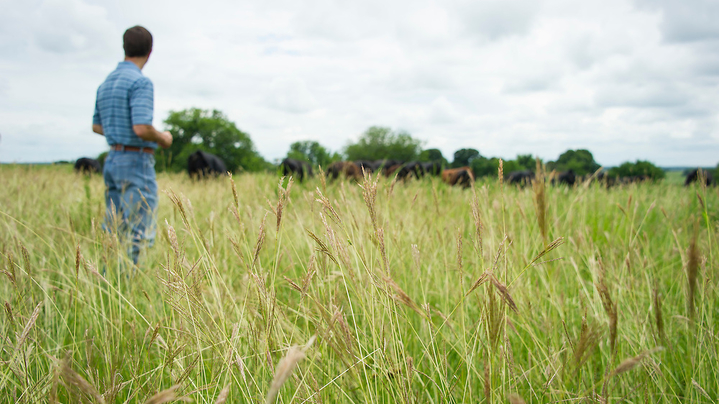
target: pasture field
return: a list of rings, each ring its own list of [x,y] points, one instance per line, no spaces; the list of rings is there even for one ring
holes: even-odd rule
[[[385,179],[323,184],[319,179],[280,188],[276,175],[248,174],[194,183],[181,174],[159,174],[160,203],[156,244],[142,257],[139,271],[130,271],[123,243],[100,229],[104,212],[104,186],[101,177],[84,178],[65,166],[34,167],[0,165],[0,305],[0,402],[166,402],[176,396],[202,403],[271,402],[276,391],[278,403],[350,403],[657,402],[710,403],[719,400],[719,302],[717,298],[719,191],[715,188],[686,188],[673,183],[627,185],[607,190],[599,186],[514,188],[501,184],[494,178],[476,182],[474,189],[451,188],[435,179],[397,183]]]

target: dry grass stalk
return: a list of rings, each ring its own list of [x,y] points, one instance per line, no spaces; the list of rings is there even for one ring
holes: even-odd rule
[[[369,173],[364,179],[363,183],[359,186],[363,189],[362,195],[369,212],[371,221],[376,234],[378,231],[378,223],[377,216],[375,208],[377,192],[377,186],[379,178],[379,174],[376,176],[374,181],[372,181],[372,177]]]
[[[663,319],[662,310],[662,304],[661,297],[658,290],[658,285],[655,283],[653,290],[653,301],[656,327],[661,341],[665,341],[664,323]]]
[[[105,400],[95,387],[91,385],[88,381],[76,372],[69,366],[67,358],[62,364],[61,374],[64,381],[70,385],[75,387],[83,393],[95,399],[99,403],[104,404]]]
[[[316,187],[316,192],[318,197],[315,202],[322,204],[325,211],[335,223],[339,224],[343,223],[339,215],[334,208],[327,197]]]
[[[264,243],[266,233],[265,232],[265,224],[267,213],[266,212],[260,225],[257,239],[254,251],[253,252],[253,256],[252,267],[255,268],[259,257],[260,252]]]
[[[12,325],[13,329],[15,326],[15,320],[13,314],[12,308],[10,304],[6,301],[4,304],[5,310],[9,321]]]
[[[573,356],[573,363],[575,375],[577,373],[590,357],[597,346],[602,333],[600,329],[594,324],[587,324],[585,316],[582,323],[582,329],[578,340],[575,345]]]
[[[25,266],[25,270],[29,277],[32,275],[32,270],[30,258],[29,253],[26,247],[21,243],[20,244],[21,254],[22,254]]]
[[[527,267],[534,265],[539,260],[547,254],[553,250],[564,244],[565,239],[563,237],[559,237],[547,245],[545,247],[538,255],[534,257]]]
[[[234,201],[234,206],[237,211],[239,211],[239,200],[235,183],[233,178],[232,173],[228,173],[229,178],[231,185],[232,192]]]
[[[28,337],[30,332],[35,324],[37,319],[39,316],[41,308],[43,304],[41,301],[36,307],[33,312],[29,319],[18,340],[16,351],[17,350],[19,351],[25,341]]]
[[[412,253],[413,261],[415,265],[415,270],[418,275],[421,271],[421,266],[420,251],[417,245],[418,244],[411,244]]]
[[[183,222],[188,229],[190,226],[187,213],[182,200],[177,195],[173,190],[165,191],[165,192],[176,207],[179,211]]]
[[[390,272],[389,262],[388,257],[385,246],[384,234],[384,230],[381,228],[376,228],[376,235],[379,246],[380,252],[383,260],[384,268],[385,272],[389,274]]]
[[[525,404],[525,402],[522,397],[517,394],[513,393],[511,394],[509,394],[507,398],[510,403],[511,404]]]
[[[610,374],[610,378],[615,376],[629,371],[633,369],[642,362],[643,359],[652,354],[663,349],[662,347],[658,347],[650,350],[643,351],[639,355],[626,359],[619,364]]]
[[[599,263],[600,270],[599,275],[599,279],[595,286],[599,294],[605,311],[609,318],[610,341],[611,353],[613,356],[616,351],[616,343],[618,319],[617,306],[613,301],[609,292],[609,290],[606,284],[605,273],[601,259],[600,258]]]
[[[546,219],[547,213],[547,206],[546,195],[545,178],[544,169],[538,157],[536,160],[536,170],[535,179],[532,184],[534,195],[534,200],[536,211],[536,215],[541,234],[544,241],[546,242],[548,236]]]
[[[473,196],[471,204],[472,211],[472,215],[474,220],[475,228],[475,248],[480,256],[480,258],[483,254],[483,247],[482,232],[483,226],[480,213],[479,202],[474,185],[474,183],[472,183]]]
[[[503,161],[500,157],[499,161],[498,172],[498,179],[500,187],[500,188],[503,186],[504,180]]]
[[[175,254],[175,258],[179,258],[181,254],[181,252],[177,238],[176,233],[173,227],[168,223],[167,219],[165,219],[165,221],[167,228],[168,239]]]
[[[488,281],[492,275],[490,271],[484,271],[474,283],[467,293],[464,295],[466,296],[473,292],[476,289],[484,283]]]
[[[689,317],[693,319],[695,312],[695,304],[697,283],[699,262],[699,254],[697,245],[698,229],[698,220],[694,226],[694,232],[687,253],[687,268],[688,294],[687,301],[688,305]]]
[[[157,393],[144,402],[147,404],[161,404],[179,400],[189,402],[189,399],[181,398],[176,395],[176,390],[181,386],[178,384]]]
[[[323,192],[327,193],[326,192],[326,182],[325,173],[321,165],[319,165],[318,168],[318,172],[320,180],[322,187]]]
[[[76,280],[79,276],[79,270],[80,264],[83,258],[81,253],[79,243],[76,247],[76,253],[75,266]]]
[[[13,286],[17,286],[16,284],[15,265],[13,259],[12,253],[8,250],[6,253],[4,249],[3,252],[7,258],[6,260],[7,264],[6,265],[6,269],[0,271],[1,272],[8,277],[11,282]]]
[[[275,403],[279,391],[282,386],[290,377],[300,361],[306,357],[305,352],[312,344],[315,339],[314,335],[304,347],[294,346],[290,347],[285,356],[281,359],[276,368],[274,377],[272,381],[266,397],[266,403],[271,404]]]
[[[227,384],[219,394],[216,400],[215,399],[215,404],[223,404],[226,402],[229,395],[230,388],[230,384]]]
[[[497,290],[502,298],[506,305],[507,304],[510,309],[516,313],[519,312],[516,305],[508,290],[508,288],[497,279],[497,277],[492,274],[491,277],[491,281],[493,285]]]
[[[388,276],[383,276],[383,279],[390,288],[395,293],[392,296],[393,299],[401,303],[423,316],[426,314],[417,303],[414,302],[409,296],[393,279]]]
[[[339,266],[339,263],[331,251],[325,243],[317,236],[308,229],[305,230],[311,238],[317,243],[318,247],[315,251],[319,252],[324,254],[337,265]]]

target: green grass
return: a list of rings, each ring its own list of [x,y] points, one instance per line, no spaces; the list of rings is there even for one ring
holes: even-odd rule
[[[372,203],[373,185],[348,182],[294,184],[286,198],[274,175],[236,175],[237,202],[229,178],[194,183],[184,175],[159,174],[160,202],[156,245],[143,256],[139,271],[130,272],[123,242],[102,230],[105,188],[99,175],[89,179],[73,174],[70,167],[4,166],[0,166],[0,270],[0,297],[5,313],[0,318],[0,394],[3,402],[144,402],[157,392],[177,385],[175,393],[201,403],[214,403],[223,388],[229,386],[228,402],[264,402],[279,362],[293,345],[303,345],[316,336],[296,370],[281,388],[277,402],[432,403],[506,402],[514,394],[529,402],[716,402],[719,394],[719,304],[717,300],[717,226],[719,195],[716,188],[685,188],[670,181],[605,189],[598,186],[546,187],[547,240],[540,235],[533,189],[501,186],[491,178],[466,191],[428,179],[403,184],[380,178]],[[691,313],[689,278],[696,279]],[[277,220],[278,200],[282,200],[281,221]],[[688,247],[696,236],[695,253]]]

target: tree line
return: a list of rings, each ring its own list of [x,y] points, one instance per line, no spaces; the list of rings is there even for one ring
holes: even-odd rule
[[[220,111],[192,108],[179,111],[171,111],[164,123],[174,138],[172,146],[165,150],[159,149],[156,155],[156,170],[177,172],[186,170],[188,156],[199,149],[216,155],[223,159],[229,171],[234,172],[242,171],[253,172],[276,169],[276,165],[265,160],[257,151],[249,135],[241,130]],[[437,148],[423,149],[423,142],[405,131],[378,126],[372,126],[363,133],[356,142],[350,142],[340,151],[331,152],[317,141],[300,141],[290,144],[286,157],[307,162],[315,166],[327,167],[334,161],[381,160],[385,159],[426,162],[437,161],[447,168],[470,167],[476,178],[497,175],[500,157],[483,156],[477,149],[463,148],[456,151],[451,162]],[[580,149],[564,151],[555,161],[543,162],[548,170],[565,171],[572,170],[578,176],[594,174],[600,167],[589,150]],[[637,160],[636,162],[626,162],[610,169],[607,174],[613,177],[647,176],[657,180],[665,177],[664,171],[648,161]],[[536,166],[535,155],[521,154],[512,159],[503,159],[503,169],[505,173],[523,170],[534,171]],[[105,152],[98,159],[104,160]]]

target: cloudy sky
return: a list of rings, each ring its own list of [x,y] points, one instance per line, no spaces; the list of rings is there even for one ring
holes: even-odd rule
[[[661,165],[717,165],[719,154],[719,0],[406,0],[390,1],[271,0],[259,1],[213,0],[196,1],[0,0],[0,162],[50,161],[96,155],[107,148],[104,138],[90,131],[96,88],[123,57],[121,36],[126,28],[138,24],[148,27],[155,39],[153,54],[143,73],[155,83],[155,125],[161,128],[169,111],[193,107],[221,110],[244,131],[250,134],[259,152],[270,161],[284,156],[291,142],[311,139],[337,151],[373,124],[405,130],[450,157],[461,147],[475,147],[482,155],[509,158],[528,152],[551,160],[567,149],[588,148],[600,164],[611,166],[628,160],[647,159]]]

